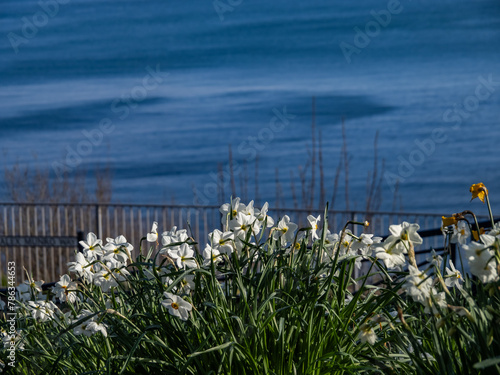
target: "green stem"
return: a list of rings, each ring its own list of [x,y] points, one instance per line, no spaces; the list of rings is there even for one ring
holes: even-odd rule
[[[478,237],[478,241],[482,243],[481,236],[480,238],[481,233],[480,232],[480,228],[475,214],[471,211],[467,210],[468,211],[464,211],[463,214],[468,214],[472,216],[473,216],[475,223],[477,231]]]
[[[488,193],[485,193],[487,206],[488,208],[490,219],[491,220],[492,230],[494,227],[494,220],[493,216],[489,199],[489,197]]]

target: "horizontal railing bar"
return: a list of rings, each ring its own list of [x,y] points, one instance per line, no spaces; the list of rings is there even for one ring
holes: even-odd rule
[[[437,228],[433,229],[425,230],[421,231],[417,231],[420,236],[420,237],[425,238],[437,236],[442,234],[441,228]],[[491,227],[491,220],[488,220],[484,221],[478,222],[479,227]],[[385,240],[390,235],[385,235],[387,236],[381,237]],[[496,222],[500,220],[500,218],[495,218],[494,221]]]
[[[128,207],[161,208],[172,208],[179,209],[183,208],[196,209],[218,209],[221,207],[217,205],[197,205],[175,204],[151,204],[129,203],[43,203],[21,202],[0,202],[0,206],[27,206],[31,207],[36,206],[43,206],[58,207],[63,206],[86,207],[92,206],[111,207]],[[439,213],[419,212],[408,212],[378,211],[352,210],[335,210],[327,212],[330,214],[351,214],[374,215],[386,215],[393,216],[397,215],[404,216],[427,216],[440,217],[443,215]],[[322,209],[312,209],[290,208],[282,208],[278,209],[270,209],[270,211],[287,212],[299,212],[303,213],[322,212]],[[477,218],[486,218],[486,215],[481,215]]]

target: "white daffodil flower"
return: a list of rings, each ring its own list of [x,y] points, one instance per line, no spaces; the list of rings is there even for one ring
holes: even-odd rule
[[[176,295],[166,292],[164,292],[165,300],[161,301],[161,304],[168,309],[169,313],[174,316],[178,317],[185,322],[189,317],[189,313],[192,309],[192,305],[180,297]]]
[[[189,274],[191,275],[186,275],[181,279],[177,289],[176,292],[180,294],[189,294],[193,289],[194,291],[196,287],[195,280],[194,282],[195,275]]]
[[[8,349],[12,347],[16,347],[16,351],[17,350],[23,351],[25,348],[23,340],[22,331],[23,330],[16,330],[15,334],[10,333],[2,330],[0,333],[2,339],[3,345],[5,349]]]
[[[91,336],[99,332],[105,337],[107,337],[106,325],[101,323],[96,322],[97,315],[95,315],[75,327],[73,331],[75,335],[79,335],[83,334],[86,336]],[[84,309],[77,317],[75,320],[76,321],[83,319],[93,314],[93,312]]]
[[[462,284],[463,280],[461,273],[457,270],[456,270],[452,260],[449,260],[449,264],[450,268],[446,267],[446,271],[445,282],[446,286],[451,288],[452,287],[462,288]]]
[[[102,244],[102,240],[97,238],[97,236],[93,232],[89,232],[87,236],[87,240],[78,242],[83,248],[83,252],[85,256],[90,262],[94,260],[99,256],[103,255]]]
[[[339,240],[339,235],[336,233],[331,233],[330,230],[327,229],[325,236],[325,238],[324,245],[326,249],[330,249],[335,247],[337,244]]]
[[[469,226],[469,224],[465,221],[460,221],[455,225],[453,227],[453,233],[450,240],[451,243],[458,243],[462,245],[466,244],[468,240],[471,236],[471,232]]]
[[[241,239],[245,239],[248,233],[250,232],[255,235],[259,232],[259,223],[257,219],[252,215],[247,215],[241,212],[239,212],[236,217],[229,221],[229,226],[230,230],[234,231],[235,236],[239,237]]]
[[[259,211],[259,209],[255,209],[255,215],[259,221],[262,225],[266,224],[266,227],[269,228],[273,226],[274,222],[273,218],[267,215],[269,205],[267,201]]]
[[[432,250],[429,256],[429,257],[426,258],[426,261],[430,263],[432,265],[439,269],[441,266],[443,258],[434,251],[436,250]]]
[[[244,204],[240,203],[240,199],[241,198],[237,197],[235,199],[231,199],[231,203],[226,203],[222,205],[219,209],[219,210],[222,215],[221,219],[221,223],[225,226],[227,222],[231,219],[236,217],[239,212],[243,212],[246,210],[246,206]]]
[[[54,303],[50,301],[38,300],[40,301],[28,301],[28,308],[30,311],[33,318],[42,322],[49,320],[54,318],[55,310],[59,309]]]
[[[160,250],[160,254],[164,254],[169,250],[176,251],[180,250],[180,244],[187,241],[189,237],[186,230],[178,230],[175,225],[170,231],[166,231],[162,233],[162,249]]]
[[[358,335],[358,338],[363,344],[368,342],[370,345],[374,345],[377,339],[377,335],[375,333],[371,324],[369,323],[363,323],[360,327],[360,331]]]
[[[401,248],[396,245],[398,244],[394,241],[388,241],[390,237],[380,244],[377,244],[374,248],[376,258],[383,260],[385,264],[388,269],[393,269],[400,266],[404,265],[406,261],[403,253]]]
[[[359,251],[365,252],[367,248],[373,244],[373,239],[372,241],[373,234],[367,234],[363,233],[357,237],[353,237],[350,249],[353,251],[361,250]]]
[[[467,245],[462,245],[466,253],[471,273],[479,278],[482,283],[487,283],[496,281],[498,278],[496,263],[494,257],[495,248],[498,252],[498,248],[500,240],[493,236],[489,235],[481,235],[482,244],[474,241]]]
[[[147,234],[147,241],[152,243],[157,242],[158,236],[157,227],[158,229],[158,224],[155,220],[155,222],[153,222],[151,231]]]
[[[85,330],[83,333],[88,336],[94,335],[95,334],[99,332],[105,337],[107,337],[107,332],[106,325],[101,323],[98,323],[94,321],[92,321],[87,325],[86,326]]]
[[[222,232],[216,229],[208,235],[210,241],[213,249],[217,250],[222,253],[229,255],[233,252],[234,248],[234,233],[230,231],[226,232]]]
[[[319,215],[315,218],[314,216],[310,215],[307,218],[308,221],[311,227],[311,237],[312,241],[314,241],[321,238],[320,237],[318,234],[319,226],[318,222],[319,223],[321,220],[321,215]]]
[[[246,215],[252,216],[256,216],[254,215],[255,213],[254,202],[253,200],[249,202],[248,205],[245,206],[243,205],[245,208],[239,211]]]
[[[94,265],[90,265],[91,262],[88,261],[82,253],[76,253],[76,261],[67,263],[69,267],[67,271],[76,273],[80,277],[89,282],[92,282],[93,277],[95,268]]]
[[[77,287],[77,283],[71,281],[70,275],[64,274],[60,279],[55,285],[52,289],[52,291],[61,302],[67,302],[74,303],[78,298],[76,293]]]
[[[106,270],[102,270],[94,274],[93,280],[93,284],[97,286],[102,287],[101,288],[103,292],[107,292],[113,287],[119,286],[118,285],[118,283],[113,276],[112,273]]]
[[[425,299],[423,303],[424,307],[424,312],[427,313],[436,315],[440,314],[438,307],[442,310],[445,310],[447,307],[446,296],[445,292],[437,292],[436,288],[431,288],[430,291],[429,296]]]
[[[114,239],[111,238],[107,238],[107,243],[104,247],[105,252],[103,258],[104,260],[111,259],[115,259],[121,262],[125,263],[130,256],[130,252],[134,249],[133,245],[127,242],[126,238],[122,234]]]
[[[168,250],[168,254],[175,262],[178,268],[197,268],[197,264],[194,258],[194,251],[187,243],[183,243],[178,250]]]
[[[418,224],[411,224],[404,222],[398,225],[391,225],[389,228],[391,235],[385,240],[391,242],[396,240],[396,246],[401,247],[403,253],[406,253],[410,247],[410,243],[414,246],[422,244],[423,240],[417,232],[420,227]]]
[[[41,295],[42,291],[42,286],[44,282],[42,281],[25,280],[24,282],[17,286],[16,290],[17,292],[17,297],[20,301],[24,301],[35,300]]]
[[[297,224],[291,222],[289,216],[285,215],[279,222],[273,233],[273,237],[276,239],[281,239],[281,243],[283,246],[293,241],[295,232],[298,228]]]
[[[433,283],[433,279],[413,266],[409,264],[409,275],[405,277],[405,282],[401,288],[415,301],[424,304],[429,297],[430,293]]]
[[[203,252],[203,256],[204,260],[203,265],[205,266],[209,266],[213,263],[214,264],[216,264],[222,260],[219,250],[213,248],[208,244],[207,244]]]

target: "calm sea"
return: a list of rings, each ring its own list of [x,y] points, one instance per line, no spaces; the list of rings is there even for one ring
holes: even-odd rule
[[[218,203],[214,188],[219,163],[227,170],[228,147],[231,143],[234,160],[243,170],[248,163],[248,196],[254,195],[253,179],[256,154],[259,159],[259,198],[274,203],[277,170],[285,199],[291,205],[290,171],[299,190],[298,166],[304,165],[311,152],[311,97],[316,99],[316,129],[321,132],[327,195],[329,199],[342,145],[341,118],[345,120],[352,207],[364,208],[367,174],[373,167],[373,137],[379,132],[379,158],[385,160],[382,209],[391,209],[394,181],[399,177],[403,209],[410,211],[449,213],[470,208],[485,212],[478,202],[469,203],[468,187],[473,183],[483,181],[490,189],[493,204],[500,213],[500,4],[499,0],[411,1],[293,1],[275,0],[107,1],[79,0],[51,1],[3,0],[0,6],[0,145],[4,165],[37,163],[53,169],[54,179],[59,171],[93,170],[98,165],[110,165],[113,170],[114,201],[193,203],[193,188],[199,192],[199,203]],[[345,206],[340,195],[336,202],[337,209]],[[339,190],[343,192],[344,176],[340,176]]]

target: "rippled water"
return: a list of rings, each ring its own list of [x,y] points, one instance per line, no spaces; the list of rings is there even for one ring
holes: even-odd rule
[[[387,166],[382,208],[391,209],[393,179],[399,174],[404,209],[414,211],[450,212],[477,206],[469,203],[468,185],[481,180],[491,189],[493,204],[500,208],[500,173],[497,167],[500,132],[500,5],[498,1],[401,1],[390,21],[377,32],[372,13],[388,9],[388,1],[333,2],[329,1],[231,1],[232,7],[220,17],[211,1],[170,2],[158,1],[70,1],[48,9],[52,16],[44,19],[37,1],[3,0],[0,27],[0,141],[4,164],[23,163],[39,163],[72,171],[109,162],[114,170],[114,197],[116,201],[193,203],[192,186],[204,195],[202,203],[218,203],[208,184],[217,170],[217,163],[227,163],[228,144],[232,145],[235,162],[250,162],[251,180],[254,150],[259,150],[261,200],[275,201],[275,168],[279,169],[285,197],[291,206],[290,171],[305,163],[310,148],[311,98],[316,97],[316,125],[321,132],[327,187],[330,196],[341,143],[341,117],[346,121],[353,207],[363,208],[367,173],[372,167],[374,133],[380,131],[379,154]],[[285,106],[290,122],[273,127],[276,111],[282,113]],[[355,44],[356,26],[365,31],[367,24],[372,36]],[[347,60],[340,45],[358,48]],[[109,132],[95,135],[103,120]],[[96,142],[89,150],[84,131]],[[78,154],[68,161],[64,155],[69,151]],[[415,140],[419,140],[426,154],[420,152]],[[480,84],[481,77],[494,83]],[[335,206],[344,207],[339,197]],[[250,181],[249,196],[254,191]]]

